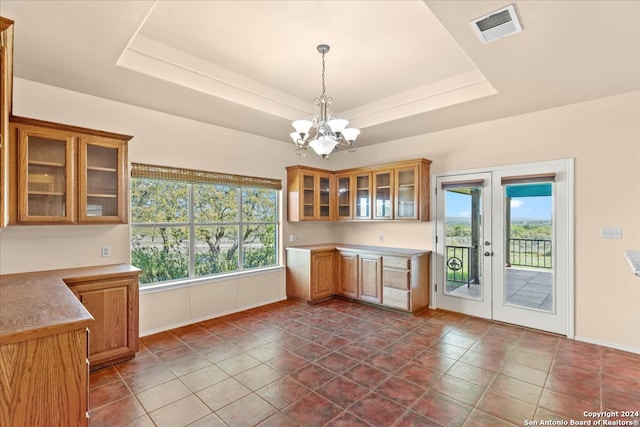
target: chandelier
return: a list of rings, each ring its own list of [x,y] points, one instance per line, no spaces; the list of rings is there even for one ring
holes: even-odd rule
[[[330,50],[330,46],[326,44],[321,44],[317,46],[318,52],[322,54],[322,92],[321,96],[314,99],[314,103],[319,107],[319,114],[314,116],[313,120],[298,120],[291,122],[296,131],[290,134],[296,145],[295,153],[300,157],[304,157],[306,150],[310,147],[320,156],[325,159],[329,157],[330,153],[340,148],[345,150],[345,154],[349,154],[356,151],[355,140],[361,131],[354,128],[346,128],[348,120],[333,118],[328,111],[333,99],[325,95],[325,54]]]

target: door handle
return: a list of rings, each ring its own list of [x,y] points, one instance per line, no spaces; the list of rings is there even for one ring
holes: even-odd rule
[[[484,256],[489,257],[489,256],[493,256],[493,252],[492,252],[486,251],[488,252],[484,252]]]

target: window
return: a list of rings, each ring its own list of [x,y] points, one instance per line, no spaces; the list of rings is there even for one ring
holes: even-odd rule
[[[132,164],[131,197],[131,251],[132,263],[143,270],[141,285],[146,285],[269,267],[277,265],[278,241],[278,194],[281,189],[281,181],[268,179],[138,164]]]

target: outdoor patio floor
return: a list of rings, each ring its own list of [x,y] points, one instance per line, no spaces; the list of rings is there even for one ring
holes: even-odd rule
[[[539,309],[548,310],[552,309],[553,303],[553,281],[552,272],[548,270],[528,269],[511,267],[506,269],[506,302],[510,304]],[[479,299],[481,295],[481,290],[480,285],[472,283],[468,286],[464,284],[447,282],[447,290],[449,295]]]

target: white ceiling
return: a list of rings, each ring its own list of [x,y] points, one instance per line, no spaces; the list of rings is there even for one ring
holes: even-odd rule
[[[321,93],[321,56],[315,49],[320,42],[332,45],[326,57],[326,93],[335,99],[331,112],[362,130],[358,145],[367,145],[640,89],[640,1],[514,1],[524,31],[483,46],[468,22],[511,3],[503,1],[422,1],[416,0],[372,1],[18,1],[0,0],[0,15],[15,20],[14,76],[286,141],[294,119],[308,118],[316,112],[313,99]]]

